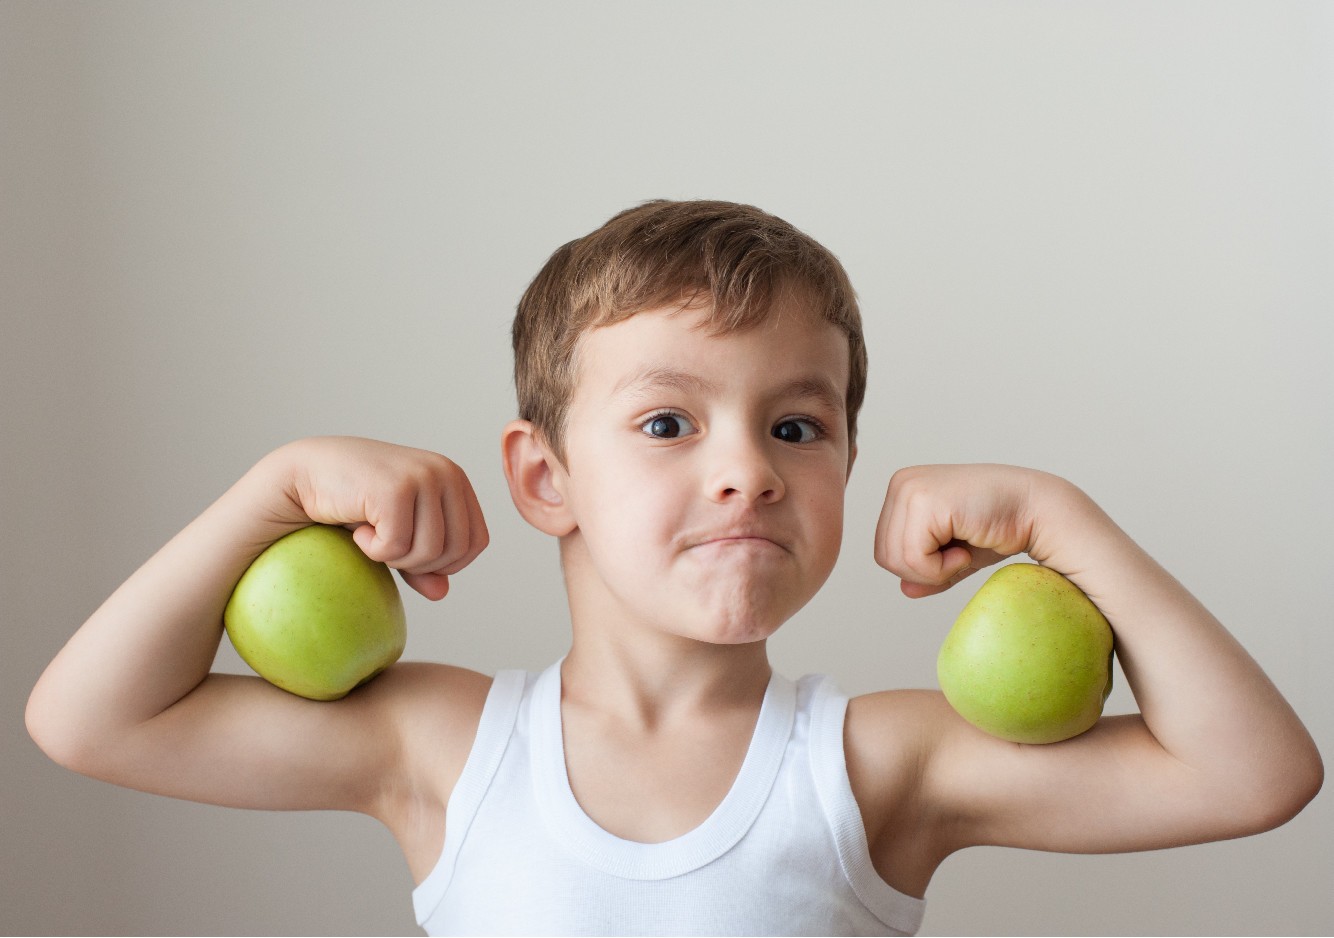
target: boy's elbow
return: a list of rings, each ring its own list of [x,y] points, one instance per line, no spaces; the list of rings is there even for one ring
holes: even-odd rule
[[[27,702],[24,716],[26,729],[29,736],[41,751],[57,763],[65,764],[60,756],[64,749],[60,741],[60,735],[50,713],[50,708],[43,703],[40,684],[30,695]]]
[[[25,710],[25,727],[31,739],[45,755],[60,766],[82,774],[89,774],[87,767],[89,745],[83,735],[78,732],[72,719],[44,692],[40,682],[30,695]]]
[[[1279,822],[1280,824],[1292,819],[1312,801],[1323,787],[1324,775],[1324,765],[1318,750],[1312,740],[1299,771],[1294,771],[1295,781],[1285,815]]]
[[[1251,807],[1247,814],[1252,820],[1246,833],[1261,833],[1279,827],[1295,818],[1316,796],[1323,786],[1324,776],[1323,762],[1313,742],[1309,742],[1298,755],[1282,762],[1283,770],[1281,774],[1270,776],[1267,782],[1247,799]]]

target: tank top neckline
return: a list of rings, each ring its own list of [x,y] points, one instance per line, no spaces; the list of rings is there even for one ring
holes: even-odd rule
[[[795,683],[775,672],[771,675],[744,761],[727,795],[698,827],[674,839],[654,844],[625,840],[604,830],[585,813],[573,794],[566,768],[561,706],[561,659],[541,673],[534,686],[530,730],[532,784],[541,813],[556,842],[584,863],[607,873],[628,879],[645,880],[666,879],[697,869],[726,853],[745,835],[761,812],[779,772],[795,720],[797,692]]]

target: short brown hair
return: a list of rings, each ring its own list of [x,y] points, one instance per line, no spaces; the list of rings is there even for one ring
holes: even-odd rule
[[[710,334],[722,334],[759,325],[779,302],[795,293],[804,300],[811,314],[841,328],[849,336],[850,376],[845,398],[849,441],[855,441],[857,415],[864,397],[867,361],[858,304],[845,270],[832,253],[787,222],[752,206],[720,201],[651,201],[617,214],[598,229],[557,249],[528,287],[518,305],[512,331],[519,416],[532,422],[563,462],[564,425],[575,385],[575,352],[579,337],[589,330],[618,322],[640,312],[680,302],[682,310],[712,304],[707,327]]]

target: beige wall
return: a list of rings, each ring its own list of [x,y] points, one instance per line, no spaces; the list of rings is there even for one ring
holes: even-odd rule
[[[934,683],[934,654],[965,594],[909,603],[870,558],[871,535],[889,474],[903,463],[988,460],[1037,465],[1078,481],[1226,621],[1285,691],[1329,755],[1334,751],[1329,533],[1334,527],[1334,285],[1334,5],[1317,3],[559,3],[0,3],[0,564],[2,599],[0,931],[11,933],[385,933],[413,931],[407,872],[387,834],[362,817],[245,813],[157,799],[78,778],[45,761],[22,731],[21,707],[43,664],[113,587],[269,447],[320,432],[363,434],[441,450],[469,470],[489,519],[493,544],[440,607],[410,598],[411,655],[483,668],[542,666],[561,653],[568,634],[553,547],[519,521],[499,474],[498,431],[513,409],[506,331],[515,299],[551,249],[646,197],[718,197],[757,203],[803,227],[842,256],[864,301],[873,366],[842,562],[826,589],[772,644],[781,670],[832,672],[849,691]],[[1327,792],[1286,828],[1243,841],[1136,856],[1074,858],[977,849],[950,859],[932,884],[927,933],[1326,933],[1334,928],[1332,814]],[[1112,706],[1131,707],[1123,681]]]

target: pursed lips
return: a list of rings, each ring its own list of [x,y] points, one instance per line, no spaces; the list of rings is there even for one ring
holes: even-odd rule
[[[762,533],[750,531],[740,531],[736,532],[728,532],[712,535],[691,543],[690,547],[701,547],[710,545],[725,546],[731,544],[742,546],[749,544],[757,546],[768,544],[786,550],[786,546],[772,537]]]

